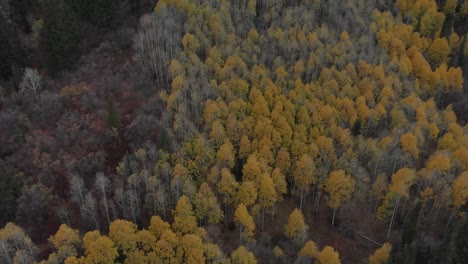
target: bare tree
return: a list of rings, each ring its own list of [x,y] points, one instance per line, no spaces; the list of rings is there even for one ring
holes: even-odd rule
[[[70,191],[70,196],[71,200],[79,205],[81,215],[83,216],[84,212],[85,195],[86,191],[86,187],[83,180],[80,176],[76,175],[72,175],[69,180],[70,186],[69,193]]]
[[[33,92],[36,102],[38,101],[38,97],[37,93],[42,87],[41,83],[42,79],[41,75],[39,74],[37,70],[29,68],[26,68],[21,82],[20,85],[20,93],[24,94],[25,96],[29,96]]]
[[[95,224],[96,230],[100,230],[99,217],[98,215],[97,204],[96,200],[92,192],[88,192],[85,197],[84,212],[87,217]]]
[[[110,221],[109,206],[107,195],[109,189],[110,181],[102,172],[96,174],[95,187],[100,193],[101,195],[101,202],[104,207],[107,221],[109,226],[110,225]]]

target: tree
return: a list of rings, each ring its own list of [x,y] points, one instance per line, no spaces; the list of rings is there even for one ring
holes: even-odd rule
[[[402,168],[392,175],[392,182],[390,186],[384,201],[382,205],[378,209],[377,216],[379,220],[388,220],[390,217],[390,221],[389,228],[387,234],[387,238],[389,237],[394,219],[395,219],[395,215],[398,209],[399,204],[402,197],[407,197],[409,193],[409,189],[413,182],[415,178],[416,174],[414,169]]]
[[[245,247],[241,245],[235,250],[231,253],[231,258],[230,256],[231,262],[233,264],[255,264],[258,262],[257,261],[254,255],[251,251],[248,251]]]
[[[179,198],[175,210],[173,210],[174,222],[172,227],[176,233],[180,234],[184,234],[195,233],[197,226],[196,218],[193,211],[192,206],[187,197],[184,195]]]
[[[84,263],[93,263],[110,264],[115,263],[115,260],[118,256],[118,252],[114,245],[113,241],[106,236],[101,236],[99,231],[93,231],[85,234],[83,238],[83,243],[85,251]],[[64,262],[67,263],[67,261]]]
[[[20,84],[20,93],[28,97],[29,96],[34,95],[34,98],[37,104],[38,100],[39,102],[38,96],[38,92],[42,87],[42,78],[41,76],[36,69],[26,68],[24,72],[23,77]]]
[[[35,258],[38,252],[36,245],[32,241],[29,236],[27,236],[22,228],[10,222],[5,225],[4,229],[0,229],[0,260],[4,263],[35,263]]]
[[[448,61],[448,57],[451,51],[451,50],[446,38],[436,38],[432,43],[429,48],[428,53],[433,65],[438,66],[443,63],[445,63]]]
[[[137,229],[135,224],[126,220],[122,220],[118,219],[113,222],[112,223],[109,228],[109,238],[113,241],[115,246],[123,255],[128,256],[137,248],[137,244],[138,238],[136,233]]]
[[[107,199],[109,189],[110,181],[103,173],[98,173],[96,174],[95,187],[100,191],[101,195],[101,202],[104,207],[105,211],[106,218],[109,226],[110,224],[110,213],[109,208],[108,197]]]
[[[258,193],[258,191],[256,187],[254,182],[246,180],[242,182],[239,186],[238,191],[236,195],[236,198],[238,202],[244,204],[245,206],[249,206],[253,204],[257,201]]]
[[[159,238],[165,230],[171,229],[170,228],[170,224],[162,220],[160,216],[153,216],[150,221],[150,225],[148,228],[149,231],[157,238]]]
[[[403,150],[412,154],[415,159],[417,159],[419,155],[419,151],[417,145],[417,140],[416,136],[411,133],[407,133],[403,135],[400,138],[401,145]]]
[[[182,248],[184,252],[184,263],[191,264],[205,263],[204,248],[204,246],[202,240],[197,235],[191,234],[187,234],[182,237],[182,238],[180,242]]]
[[[275,246],[273,249],[273,254],[274,254],[276,258],[280,258],[285,256],[285,254],[283,250],[278,246]]]
[[[262,169],[261,171],[260,163],[257,158],[257,154],[253,154],[248,157],[246,164],[243,167],[242,171],[243,175],[243,179],[244,181],[248,181],[259,182],[262,174]]]
[[[262,231],[264,227],[264,220],[265,212],[266,208],[273,207],[277,200],[277,194],[276,192],[274,183],[272,178],[267,174],[263,174],[261,177],[260,183],[260,187],[258,193],[258,203],[262,209]]]
[[[47,68],[50,74],[54,76],[64,69],[70,68],[80,57],[81,33],[81,26],[79,20],[66,2],[57,0],[50,1],[45,1],[41,2],[42,6],[44,25],[40,33],[39,44],[39,50],[42,61]]]
[[[271,174],[276,193],[276,198],[278,202],[282,201],[283,199],[283,195],[287,193],[287,183],[284,175],[279,168],[274,168]]]
[[[93,193],[90,190],[85,196],[84,205],[83,210],[84,214],[83,216],[87,217],[87,220],[94,223],[96,229],[99,230],[100,228],[100,223],[99,219],[97,203]]]
[[[218,191],[222,196],[223,197],[224,209],[224,215],[226,215],[226,204],[229,203],[233,203],[236,197],[236,195],[237,189],[239,185],[232,174],[228,169],[224,168],[221,171],[221,178],[218,183],[217,187]]]
[[[108,101],[107,114],[108,114],[107,119],[107,125],[109,128],[117,131],[120,128],[121,124],[120,116],[116,108],[115,104],[111,101],[110,100]]]
[[[235,153],[232,145],[230,141],[226,140],[217,153],[217,161],[221,169],[222,168],[228,168],[232,169],[234,167],[235,161]]]
[[[235,216],[234,220],[239,226],[240,239],[240,243],[242,243],[242,241],[252,241],[254,240],[254,236],[255,224],[251,215],[249,214],[245,205],[241,203],[237,208],[235,212]]]
[[[309,240],[299,252],[298,255],[299,256],[307,257],[312,258],[318,258],[320,252],[319,251],[317,246],[313,241]]]
[[[334,225],[335,213],[336,209],[342,205],[342,203],[351,198],[355,188],[355,182],[350,176],[346,175],[343,170],[337,170],[339,171],[334,171],[330,173],[330,175],[326,181],[324,187],[326,192],[330,193],[329,194],[328,204],[333,210],[332,226]]]
[[[21,196],[18,200],[18,206],[16,216],[16,220],[20,223],[38,228],[40,230],[45,227],[46,222],[48,214],[47,210],[52,200],[52,190],[48,188],[41,183],[37,183],[30,186],[23,187]]]
[[[339,253],[335,251],[332,247],[328,246],[325,246],[322,251],[318,254],[318,258],[319,264],[340,264],[341,262],[339,258]]]
[[[201,186],[194,199],[195,213],[200,221],[205,221],[205,220],[209,223],[213,224],[218,223],[223,219],[223,213],[219,205],[217,197],[214,195],[209,186],[205,181]]]
[[[464,205],[465,205],[468,200],[468,171],[463,171],[452,183],[452,191],[453,199],[452,204],[456,207],[458,208]]]
[[[294,246],[299,245],[305,241],[308,235],[307,234],[309,226],[305,223],[304,218],[302,213],[299,209],[295,208],[289,216],[287,224],[286,224],[284,232],[286,236],[294,241],[293,253],[294,251]]]
[[[74,174],[70,176],[69,181],[69,193],[71,200],[79,205],[80,211],[83,217],[84,211],[85,195],[87,191],[85,184],[83,180],[80,176]]]
[[[61,263],[69,257],[78,255],[78,251],[81,246],[81,240],[79,236],[79,231],[72,229],[68,226],[63,223],[59,228],[59,229],[55,235],[49,238],[49,242],[53,244],[57,252],[49,255],[49,262],[53,264],[52,260],[56,261],[57,263]]]
[[[392,248],[391,244],[387,243],[385,243],[380,248],[375,251],[373,255],[369,256],[368,263],[371,264],[385,264],[389,263],[390,257],[390,255]]]
[[[301,190],[300,205],[299,209],[302,210],[303,200],[304,195],[308,190],[311,184],[312,184],[316,181],[314,171],[315,171],[314,164],[312,159],[308,154],[304,154],[296,164],[294,173],[294,177],[295,183]]]

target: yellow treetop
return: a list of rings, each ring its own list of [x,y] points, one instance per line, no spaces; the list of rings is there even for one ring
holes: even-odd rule
[[[387,243],[385,243],[380,248],[375,251],[373,255],[369,256],[368,264],[386,264],[389,262],[390,254],[392,248],[391,244]]]

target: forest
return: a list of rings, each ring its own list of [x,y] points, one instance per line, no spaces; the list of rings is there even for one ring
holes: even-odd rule
[[[468,0],[8,0],[0,0],[0,264],[214,263],[249,264],[261,263],[374,264],[460,264],[468,262],[468,27]]]

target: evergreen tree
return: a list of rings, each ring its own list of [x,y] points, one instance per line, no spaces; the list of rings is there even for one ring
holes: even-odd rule
[[[49,1],[43,1],[41,6],[42,6],[44,26],[40,33],[39,42],[39,50],[42,62],[49,71],[52,76],[56,76],[62,69],[68,69],[80,58],[81,30],[80,21],[68,4],[58,0],[51,0]]]

